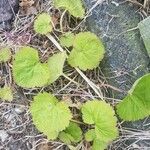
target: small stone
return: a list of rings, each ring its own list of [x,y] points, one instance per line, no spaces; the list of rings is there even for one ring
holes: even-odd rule
[[[25,111],[23,107],[17,107],[14,109],[16,113],[20,115],[21,114]]]
[[[8,137],[8,135],[6,131],[4,130],[0,130],[0,138],[3,143]]]

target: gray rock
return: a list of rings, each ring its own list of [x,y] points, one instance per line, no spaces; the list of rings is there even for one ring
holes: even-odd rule
[[[8,135],[6,131],[4,130],[0,130],[0,138],[3,143],[8,137]]]
[[[138,29],[133,30],[139,25],[137,24],[141,21],[141,17],[138,13],[138,9],[130,3],[126,2],[123,0],[108,0],[97,6],[93,11],[91,16],[87,18],[87,23],[86,23],[88,27],[91,31],[96,33],[104,42],[106,49],[106,53],[105,58],[101,65],[101,68],[106,77],[108,77],[108,83],[113,86],[125,92],[120,92],[112,91],[109,96],[114,97],[119,99],[123,99],[127,92],[131,87],[136,80],[143,75],[149,72],[148,67],[150,60],[147,53],[142,40]],[[132,123],[128,122],[123,124],[123,127],[128,128],[135,130],[148,131],[150,128],[150,120],[148,117],[147,121],[143,120]],[[135,143],[140,147],[147,147],[146,140],[140,139],[141,138],[139,135],[139,142]],[[94,3],[90,0],[84,0],[87,8],[90,9]],[[124,149],[137,140],[133,138],[126,141],[126,146],[125,144]]]
[[[0,5],[0,30],[9,30],[11,27],[11,22],[13,19],[15,15],[18,11],[19,7],[19,0],[1,0]]]

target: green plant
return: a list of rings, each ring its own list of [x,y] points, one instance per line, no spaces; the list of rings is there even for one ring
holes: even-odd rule
[[[81,141],[82,137],[82,131],[78,124],[71,122],[70,122],[69,126],[63,131],[59,134],[59,139],[65,143],[69,145],[69,144],[73,143],[77,143]]]
[[[70,121],[72,117],[72,115],[68,107],[64,102],[60,102],[52,95],[45,92],[43,93],[39,93],[36,97],[35,95],[34,100],[31,104],[30,109],[32,116],[33,121],[37,128],[38,129],[45,134],[48,138],[49,139],[56,139],[58,136],[59,132],[64,130],[65,128],[69,126]]]
[[[82,1],[80,0],[54,0],[54,5],[55,7],[64,9],[69,11],[69,13],[75,17],[82,18],[83,18],[85,14],[85,10],[82,4]]]
[[[76,143],[82,140],[82,131],[80,127],[75,123],[71,119],[73,115],[71,113],[67,105],[63,102],[58,102],[58,101],[53,95],[43,92],[45,93],[39,93],[36,97],[35,95],[34,100],[31,104],[30,109],[32,115],[33,121],[39,131],[43,132],[46,136],[47,134],[48,139],[56,139],[57,137],[62,141],[68,145],[72,143]],[[92,125],[92,129],[89,130],[85,135],[85,139],[89,142],[93,141],[93,149],[98,150],[104,148],[102,147],[107,147],[108,143],[115,139],[118,135],[118,130],[116,126],[117,124],[117,120],[115,116],[115,114],[111,106],[105,102],[97,100],[92,100],[94,101],[89,101],[82,106],[82,116],[84,123],[91,125]],[[94,148],[97,147],[99,148]]]
[[[99,143],[103,143],[102,146],[107,146],[108,143],[115,139],[118,135],[118,130],[116,126],[117,126],[117,118],[115,117],[115,113],[111,106],[105,102],[104,101],[92,100],[94,101],[89,101],[84,104],[82,108],[83,120],[86,123],[90,125],[93,125],[93,129],[88,131],[85,136],[88,142],[89,141],[94,141],[93,144],[94,142],[94,147],[97,147],[95,144],[101,142]],[[100,146],[99,149],[101,149]],[[97,148],[93,148],[95,149]]]
[[[60,37],[60,44],[64,47],[68,47],[68,48],[72,46],[75,38],[75,35],[73,33],[69,32],[68,32],[64,34]]]
[[[3,62],[7,62],[11,57],[11,52],[9,48],[4,48],[0,50],[0,63]]]
[[[102,92],[98,92],[101,91],[99,87],[98,87],[85,76],[87,75],[83,75],[85,74],[80,70],[78,69],[80,68],[75,68],[76,70],[88,84],[95,92],[101,99],[103,99]],[[45,32],[44,35],[46,35],[51,41],[58,49],[58,51],[59,49],[62,53],[64,50],[53,36],[49,33]],[[35,26],[41,26],[41,25],[40,25],[43,19],[42,20],[42,16],[40,19],[37,17],[37,20],[39,20],[41,20],[36,22],[35,20],[34,27],[35,32],[36,30]],[[48,25],[51,27],[51,24],[47,24],[49,23],[45,24],[42,24],[42,27],[41,30],[42,28],[44,32],[46,30],[43,28],[49,28]],[[102,43],[103,42],[99,41],[101,43],[98,43],[102,46],[101,53],[102,54],[104,50],[102,44]],[[72,79],[68,78],[65,74],[65,78],[66,76],[68,80],[69,79],[70,81],[75,83]],[[99,51],[97,52],[100,60],[99,61],[102,59],[100,55],[99,57]],[[96,43],[98,42],[96,42],[98,39],[97,37],[95,40]],[[83,40],[82,39],[83,44],[85,44]],[[98,66],[92,66],[94,68]],[[95,62],[99,63],[97,61],[93,61]],[[43,33],[42,30],[40,33]],[[84,61],[82,61],[84,64],[85,59]],[[92,62],[90,63],[94,65]],[[37,23],[40,22],[39,24]],[[97,65],[96,63],[94,64]],[[40,32],[36,32],[38,33]],[[94,36],[96,37],[96,35]],[[85,68],[84,69],[85,71]]]
[[[49,69],[51,73],[50,74],[50,78],[49,83],[53,83],[55,81],[62,75],[63,75],[63,69],[66,58],[67,57],[66,52],[62,52],[55,54],[51,57],[49,57],[48,62]]]
[[[42,13],[41,15],[40,13],[34,23],[34,28],[35,32],[42,34],[46,34],[52,31],[52,26],[51,19],[50,15],[46,13]]]
[[[13,99],[13,94],[11,88],[7,86],[6,86],[2,88],[0,88],[0,99],[4,101],[12,101]]]
[[[73,67],[78,67],[82,70],[86,71],[88,69],[93,69],[97,67],[102,59],[103,59],[105,51],[103,44],[99,38],[94,34],[90,32],[82,32],[78,34],[75,37],[73,44],[73,49],[70,54],[68,59],[68,63]]]
[[[135,82],[133,86],[128,93],[128,95],[124,98],[122,102],[120,102],[117,106],[117,112],[121,119],[128,121],[133,121],[137,120],[142,119],[150,115],[150,87],[149,89],[150,83],[150,74],[146,74]]]
[[[65,143],[68,147],[73,148],[76,143],[83,141],[93,143],[92,148],[94,150],[102,150],[106,148],[108,144],[118,137],[117,118],[115,117],[115,113],[112,107],[107,103],[104,100],[100,90],[94,83],[89,80],[81,70],[85,71],[96,68],[104,57],[105,51],[102,41],[94,34],[90,32],[81,32],[75,35],[76,34],[70,32],[63,34],[58,42],[51,34],[53,27],[51,16],[46,13],[38,15],[34,23],[34,28],[35,32],[44,35],[46,35],[61,52],[54,54],[48,58],[47,63],[41,63],[37,50],[33,48],[26,46],[20,49],[15,55],[13,61],[13,68],[12,66],[14,80],[20,87],[26,88],[43,87],[56,81],[60,76],[64,76],[72,82],[77,83],[62,72],[66,61],[78,72],[102,100],[89,100],[81,106],[81,110],[77,110],[78,114],[74,115],[73,111],[69,107],[64,101],[60,101],[55,97],[53,95],[46,92],[40,93],[32,98],[34,99],[30,106],[30,110],[33,121],[38,130],[52,140],[58,139]],[[150,78],[150,74],[147,74],[136,81],[126,98],[122,102],[117,105],[117,112],[121,119],[129,121],[141,119],[149,115],[150,115],[150,97],[149,92]],[[54,6],[68,10],[74,17],[84,18],[85,12],[81,0],[54,0]],[[3,100],[7,100],[11,101],[13,97],[12,91],[9,87],[0,88],[0,98]],[[10,59],[11,55],[9,49],[2,51],[0,55],[4,62]],[[63,50],[62,45],[67,51]],[[86,133],[84,134],[85,129]]]
[[[13,61],[13,73],[14,79],[19,86],[26,88],[41,87],[47,85],[49,81],[50,77],[50,72],[47,63],[41,63],[39,59],[38,52],[37,50],[30,47],[22,47],[15,55],[15,57]]]

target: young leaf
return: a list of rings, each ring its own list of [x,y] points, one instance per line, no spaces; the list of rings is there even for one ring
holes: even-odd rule
[[[95,129],[90,129],[92,130],[88,130],[85,134],[85,137],[86,141],[90,142],[94,140],[96,137],[95,133]]]
[[[121,119],[128,121],[133,121],[137,120],[142,119],[150,115],[150,87],[149,89],[150,83],[150,74],[146,74],[148,75],[145,75],[136,81],[133,86],[129,92],[129,94],[124,98],[122,102],[120,102],[117,106],[117,112]]]
[[[4,100],[5,101],[12,101],[13,99],[13,95],[12,91],[10,87],[4,86],[6,87],[0,88],[0,99]]]
[[[93,141],[93,143],[92,150],[103,150],[107,147],[108,143],[108,142],[101,141],[101,139],[98,139],[96,136],[95,129],[90,129],[92,130],[87,131],[85,135],[85,137],[86,141],[90,142]]]
[[[67,128],[59,134],[59,139],[65,143],[68,144],[75,143],[79,142],[82,138],[82,131],[80,127],[75,123],[73,123],[71,122]]]
[[[30,47],[24,47],[18,51],[15,55],[15,59],[13,62],[13,73],[14,79],[19,86],[27,88],[37,87],[41,87],[47,84],[49,80],[50,76],[50,72],[48,66],[49,65],[45,63],[41,64],[39,59],[37,50],[34,49]]]
[[[48,63],[49,69],[51,73],[50,76],[49,82],[52,83],[58,79],[63,73],[63,69],[66,58],[67,57],[66,52],[62,52],[55,54],[51,57],[49,58]]]
[[[0,50],[0,62],[4,62],[8,61],[11,57],[11,52],[9,48],[4,48]]]
[[[92,124],[96,125],[95,126],[95,130],[96,138],[102,140],[100,141],[108,142],[114,140],[118,135],[118,131],[116,126],[117,124],[117,120],[115,116],[114,110],[113,109],[110,105],[103,101],[93,100],[94,101],[89,101],[84,104],[82,108],[83,120],[85,123],[93,125]]]
[[[82,18],[80,19],[84,18],[85,12],[85,10],[82,4],[82,1],[80,0],[54,0],[54,5],[55,7],[65,9],[69,11],[69,13],[75,17]]]
[[[70,54],[68,59],[68,63],[73,67],[79,67],[81,70],[86,71],[88,69],[93,69],[97,67],[102,59],[103,59],[105,51],[103,44],[99,38],[94,34],[89,32],[84,32],[77,34],[74,41],[73,45],[73,49]]]
[[[51,32],[53,27],[52,26],[51,22],[51,18],[49,14],[45,13],[41,13],[43,14],[40,14],[37,18],[34,23],[34,29],[36,33],[42,34],[46,35],[47,33]]]
[[[34,97],[34,101],[31,103],[30,110],[32,116],[33,122],[39,131],[43,132],[48,138],[49,139],[56,139],[60,131],[62,131],[68,127],[71,119],[72,117],[72,115],[68,107],[65,103],[61,102],[57,102],[59,101],[52,95],[45,92],[44,93],[40,93],[36,96]]]
[[[69,32],[66,33],[60,37],[60,44],[64,47],[71,47],[73,44],[75,37],[75,35],[73,33]]]
[[[141,35],[143,39],[144,43],[150,57],[150,32],[149,28],[150,22],[150,17],[147,17],[147,18],[140,22],[138,25]]]

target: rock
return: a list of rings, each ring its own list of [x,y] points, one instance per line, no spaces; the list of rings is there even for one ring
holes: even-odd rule
[[[3,143],[8,137],[8,135],[6,131],[4,130],[0,130],[0,138]]]
[[[147,73],[148,73],[148,66],[150,62],[147,52],[145,48],[138,29],[136,28],[142,17],[138,13],[138,9],[130,3],[126,2],[123,0],[106,0],[108,1],[103,1],[103,3],[99,5],[93,10],[92,15],[88,17],[86,22],[87,26],[90,30],[98,35],[104,42],[106,49],[106,53],[105,58],[101,65],[103,72],[108,79],[108,83],[113,86],[125,92],[118,93],[120,92],[113,91],[109,96],[114,97],[118,99],[123,99],[127,92],[138,78]],[[149,130],[150,126],[150,119],[145,120],[141,120],[133,123],[128,122],[123,124],[123,127],[128,128],[135,130],[145,131]],[[131,141],[130,137],[129,140],[125,141],[124,148],[128,147],[130,144],[134,143],[137,139],[133,137]],[[147,146],[146,141],[139,138],[139,142],[135,143],[140,147]],[[93,6],[94,2],[90,0],[84,0],[87,8],[89,9]]]
[[[10,30],[11,28],[11,22],[13,19],[15,15],[18,11],[19,7],[19,0],[1,0],[0,5],[0,30]]]
[[[17,107],[14,109],[15,111],[18,115],[22,114],[25,110],[24,108],[19,106],[20,107]]]

